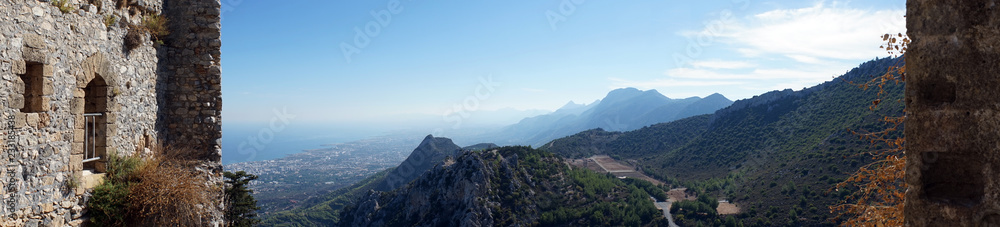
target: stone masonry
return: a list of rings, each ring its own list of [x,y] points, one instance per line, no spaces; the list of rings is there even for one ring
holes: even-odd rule
[[[63,8],[48,0],[0,0],[0,126],[0,141],[3,145],[0,155],[0,226],[80,226],[86,217],[85,201],[94,182],[87,182],[104,171],[108,153],[128,155],[138,151],[144,152],[156,141],[162,141],[168,146],[193,148],[203,163],[198,169],[218,187],[212,187],[218,204],[209,204],[214,216],[212,224],[221,225],[221,133],[220,0],[67,0]],[[134,50],[126,45],[127,24],[141,24],[144,15],[165,15],[171,34],[156,41],[147,34],[143,34]]]
[[[907,226],[1000,226],[1000,0],[908,0],[906,15],[908,34],[912,41],[906,54],[907,80],[905,95],[907,114],[905,131],[907,156],[905,222]]]

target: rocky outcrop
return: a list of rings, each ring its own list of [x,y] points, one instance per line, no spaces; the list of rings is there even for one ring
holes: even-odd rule
[[[571,170],[563,159],[551,153],[521,146],[475,151],[465,151],[454,159],[451,165],[437,165],[404,187],[388,192],[370,191],[341,213],[339,226],[523,226],[534,225],[563,226],[597,226],[617,224],[631,216],[634,225],[665,221],[650,200],[649,194],[637,188],[628,186],[615,177],[586,170]],[[622,214],[603,218],[612,213]]]
[[[405,187],[393,192],[382,192],[370,191],[368,195],[362,198],[355,209],[345,214],[340,226],[384,226],[402,223],[407,223],[417,226],[493,226],[495,222],[491,207],[499,205],[501,199],[497,195],[496,190],[516,191],[522,187],[521,180],[532,181],[517,170],[517,155],[506,158],[499,155],[496,150],[466,153],[456,158],[454,165],[444,166],[439,165]],[[494,181],[499,179],[514,182],[506,188],[492,188],[499,183]]]
[[[390,191],[402,187],[434,166],[440,163],[447,157],[454,157],[459,154],[462,148],[454,144],[450,138],[435,137],[428,135],[400,165],[388,174],[385,180],[377,186],[375,190],[382,191]]]

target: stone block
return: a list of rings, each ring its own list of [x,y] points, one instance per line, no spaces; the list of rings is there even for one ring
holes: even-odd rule
[[[80,97],[82,98],[74,98],[71,102],[71,112],[74,113],[84,113],[85,109],[85,102],[84,98]]]
[[[86,123],[85,118],[82,114],[73,114],[73,123],[74,121],[73,128],[76,129],[84,129]]]
[[[22,56],[25,61],[30,62],[46,64],[48,64],[48,63],[45,51],[41,49],[29,48],[23,48],[22,51]]]
[[[22,95],[18,94],[11,94],[9,97],[9,102],[10,108],[19,109],[23,108],[25,103],[24,102],[24,98]]]
[[[76,87],[80,89],[86,88],[86,86],[92,76],[87,76],[89,75],[85,73],[83,74],[77,74],[76,77]],[[79,96],[82,97],[84,96]]]
[[[13,74],[20,75],[25,74],[27,73],[26,69],[26,65],[24,61],[22,60],[15,60],[13,61],[12,62],[12,70]]]
[[[74,129],[74,138],[73,142],[76,143],[82,143],[84,142],[85,134],[85,130],[82,128],[77,128],[79,129]]]
[[[16,113],[15,116],[15,127],[19,128],[27,126],[26,121],[26,113]]]
[[[118,128],[116,124],[107,124],[106,127],[106,133],[108,134],[104,135],[108,138],[112,138],[116,135],[117,135]]]
[[[82,155],[84,151],[84,144],[81,142],[75,142],[70,146],[72,147],[71,154],[74,155]],[[82,137],[80,140],[82,141]]]
[[[43,112],[50,111],[51,109],[51,98],[47,96],[43,96],[39,98],[41,103],[40,104],[40,111]]]
[[[51,118],[49,114],[45,113],[38,113],[39,121],[38,126],[39,124],[39,128],[43,128],[48,127],[51,123]]]
[[[42,95],[46,95],[46,96],[54,94],[53,93],[53,83],[51,80],[45,79],[43,80],[42,91]]]
[[[13,91],[13,93],[22,94],[22,96],[25,91],[25,84],[21,76],[17,76],[19,77],[15,77],[13,81],[12,79],[13,87],[12,93]]]
[[[99,185],[103,182],[105,178],[105,174],[103,173],[91,173],[89,174],[82,174],[81,181],[83,188],[88,189],[93,188]]]
[[[83,163],[82,163],[84,156],[83,154],[74,154],[70,156],[70,160],[69,165],[71,170],[74,171],[81,171],[83,168]]]
[[[76,98],[83,98],[85,97],[85,93],[83,89],[74,89],[73,93],[73,97]]]
[[[39,120],[38,113],[27,113],[26,117],[27,125],[30,127],[37,128]]]
[[[44,49],[47,48],[46,42],[45,42],[44,38],[36,34],[31,33],[27,33],[23,39],[23,43],[25,47],[40,49]]]

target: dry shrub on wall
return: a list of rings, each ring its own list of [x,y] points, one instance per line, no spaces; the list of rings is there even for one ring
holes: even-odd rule
[[[154,146],[150,155],[135,173],[141,180],[131,187],[129,195],[131,215],[135,223],[145,226],[204,226],[208,224],[201,222],[207,218],[206,206],[210,206],[211,200],[208,195],[209,189],[206,178],[200,175],[196,170],[197,161],[187,158],[194,153],[192,149]]]
[[[129,24],[127,27],[127,32],[124,38],[124,44],[127,50],[131,51],[141,46],[143,42],[142,37],[144,32],[138,26]]]

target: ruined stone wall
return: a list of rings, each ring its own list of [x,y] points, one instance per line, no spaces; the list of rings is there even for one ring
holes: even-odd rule
[[[907,158],[906,182],[909,188],[906,194],[905,217],[907,226],[1000,226],[1000,2],[993,0],[908,0],[907,5],[907,24],[908,34],[912,41],[906,54],[907,73],[906,98],[907,118],[905,127]]]
[[[161,78],[162,93],[160,123],[167,146],[188,148],[198,153],[198,159],[207,161],[198,169],[206,173],[209,181],[218,183],[213,188],[217,203],[213,215],[216,221],[222,219],[222,201],[221,128],[221,110],[222,106],[221,85],[221,2],[217,0],[163,0],[163,15],[170,19],[169,29],[172,33],[164,39],[164,44],[160,48],[159,74]]]
[[[130,154],[160,140],[174,139],[202,150],[204,163],[201,168],[216,186],[221,185],[221,168],[217,156],[219,149],[217,141],[221,136],[219,109],[221,105],[219,55],[218,1],[188,1],[180,5],[161,0],[131,0],[128,7],[118,7],[113,0],[71,0],[61,9],[49,1],[31,0],[0,0],[0,105],[0,185],[0,226],[79,226],[86,219],[84,202],[89,193],[87,189],[97,183],[109,153]],[[172,20],[170,28],[193,27],[197,30],[176,29],[161,46],[144,34],[134,49],[126,47],[127,24],[140,24],[143,14],[163,14]],[[221,203],[216,205],[215,224],[221,219]],[[214,59],[207,60],[198,53],[212,53]],[[91,122],[88,113],[100,113]],[[97,160],[83,162],[91,156],[100,156]],[[181,126],[168,127],[179,123],[186,123]]]
[[[166,44],[161,49],[160,75],[164,77],[165,89],[163,116],[162,120],[167,132],[167,139],[172,145],[191,147],[197,150],[205,151],[204,158],[213,161],[221,161],[221,70],[220,66],[221,48],[221,27],[220,14],[221,2],[217,0],[164,0],[164,15],[171,19],[169,28],[172,33],[164,39]]]

